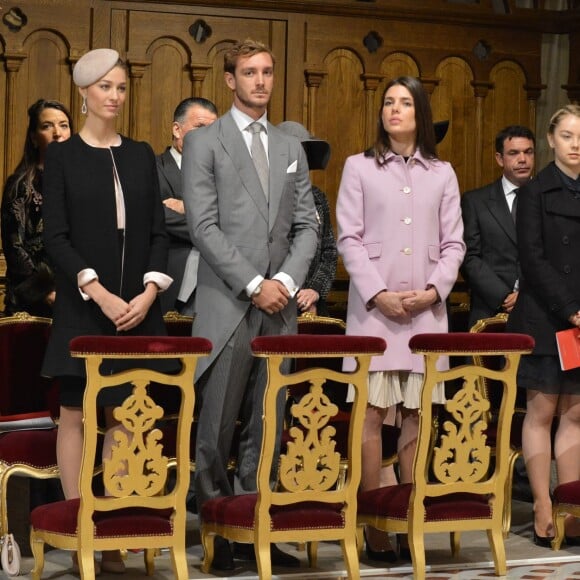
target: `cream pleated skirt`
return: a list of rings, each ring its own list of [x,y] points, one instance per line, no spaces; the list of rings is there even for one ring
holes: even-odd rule
[[[423,381],[423,374],[406,371],[374,371],[369,373],[368,380],[368,404],[380,408],[387,408],[402,403],[405,408],[416,409],[420,407],[421,389]],[[444,382],[439,382],[433,392],[432,403],[442,404],[446,402],[444,387]],[[349,386],[347,401],[352,402],[354,398],[354,387]]]

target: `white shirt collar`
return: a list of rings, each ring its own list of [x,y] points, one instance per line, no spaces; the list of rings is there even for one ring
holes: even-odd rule
[[[510,181],[503,175],[501,180],[504,193],[505,196],[512,194],[515,190],[519,188],[520,187],[514,184]]]
[[[256,121],[263,125],[267,135],[267,113],[265,112],[259,119],[255,120],[245,113],[236,108],[235,105],[232,105],[231,114],[234,120],[240,131],[245,131],[252,122]]]

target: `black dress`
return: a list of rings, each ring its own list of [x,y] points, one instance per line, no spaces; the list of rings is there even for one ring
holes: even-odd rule
[[[37,316],[52,316],[52,309],[45,299],[54,289],[54,278],[43,243],[42,192],[42,171],[38,169],[32,183],[28,184],[25,179],[21,179],[14,188],[19,176],[14,174],[9,177],[4,188],[1,209],[1,223],[2,245],[6,261],[6,285],[5,312],[8,316],[21,310]]]

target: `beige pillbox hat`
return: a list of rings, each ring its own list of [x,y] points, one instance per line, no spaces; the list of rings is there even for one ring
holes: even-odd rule
[[[87,87],[94,83],[107,74],[117,63],[120,57],[118,52],[112,49],[104,48],[92,50],[83,55],[76,63],[73,70],[73,80],[76,85],[81,88]]]

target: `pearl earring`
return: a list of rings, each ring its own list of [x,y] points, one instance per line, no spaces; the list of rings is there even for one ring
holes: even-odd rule
[[[82,99],[83,99],[82,102],[81,113],[85,115],[86,115],[88,111],[87,106],[87,101],[86,96],[83,96]]]

